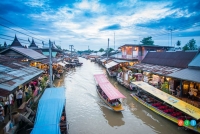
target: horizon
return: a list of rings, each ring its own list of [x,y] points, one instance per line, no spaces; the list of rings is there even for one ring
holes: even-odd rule
[[[148,0],[112,0],[108,1],[104,0],[65,0],[58,2],[55,0],[44,1],[30,0],[26,1],[20,0],[16,0],[14,5],[12,1],[1,1],[0,4],[1,7],[0,12],[0,28],[1,32],[0,37],[0,44],[4,44],[5,40],[7,44],[11,44],[16,34],[21,44],[29,46],[28,38],[31,41],[33,37],[35,42],[41,48],[43,40],[47,44],[49,40],[60,46],[63,49],[69,49],[69,45],[73,45],[77,52],[79,50],[81,51],[89,49],[97,51],[101,48],[106,49],[108,44],[108,37],[109,39],[109,46],[116,49],[125,44],[140,44],[140,42],[143,38],[151,36],[155,45],[164,46],[175,46],[176,42],[180,39],[182,48],[191,39],[196,40],[196,45],[200,47],[200,1],[196,0],[176,0],[175,2],[172,0],[163,0],[158,2],[154,0],[146,1]],[[172,35],[172,45],[171,44],[171,33]]]

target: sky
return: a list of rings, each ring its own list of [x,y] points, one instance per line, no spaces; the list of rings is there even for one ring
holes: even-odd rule
[[[174,46],[179,39],[181,42],[181,46],[183,46],[192,39],[196,39],[196,44],[200,46],[200,0],[118,0],[11,0],[0,0],[0,44],[4,44],[5,40],[7,44],[11,44],[15,34],[18,38],[22,45],[29,45],[28,39],[31,40],[33,39],[39,47],[42,47],[42,40],[47,45],[51,41],[58,45],[63,49],[69,49],[69,45],[73,45],[73,47],[76,51],[81,50],[98,50],[101,48],[106,49],[108,45],[108,37],[109,39],[109,47],[116,49],[125,44],[139,44],[143,38],[151,36],[155,45],[166,46]]]

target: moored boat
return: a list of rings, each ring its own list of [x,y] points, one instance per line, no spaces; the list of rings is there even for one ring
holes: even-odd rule
[[[47,134],[53,133],[51,134],[67,134],[67,123],[65,109],[66,100],[65,97],[65,88],[61,87],[54,87],[52,88],[47,88],[39,101],[36,118],[33,130],[32,130],[31,134],[36,134],[40,133]]]
[[[109,107],[115,111],[120,111],[124,110],[123,106],[122,105],[122,101],[121,103],[120,99],[125,98],[127,98],[117,90],[108,80],[104,74],[97,74],[95,75],[94,76],[97,87],[97,92],[100,97]]]
[[[181,100],[158,89],[152,86],[147,83],[140,81],[136,81],[138,82],[131,82],[134,83],[137,87],[137,93],[130,94],[134,99],[153,111],[158,114],[177,124],[177,126],[184,127],[193,131],[200,133],[200,129],[199,125],[200,121],[200,109]]]

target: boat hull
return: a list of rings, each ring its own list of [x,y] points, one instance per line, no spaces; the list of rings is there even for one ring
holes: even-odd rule
[[[132,97],[137,101],[146,107],[158,114],[168,119],[169,120],[170,120],[178,125],[178,119],[164,112],[163,111],[156,108],[150,104],[144,101],[138,97],[134,94],[131,94]],[[194,131],[200,133],[200,127],[185,126],[184,127],[186,128]]]
[[[123,111],[124,109],[121,103],[120,106],[113,106],[107,102],[108,101],[104,99],[99,92],[97,88],[96,90],[101,99],[113,110],[117,112]]]

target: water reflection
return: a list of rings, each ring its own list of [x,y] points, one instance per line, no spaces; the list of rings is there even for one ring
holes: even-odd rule
[[[123,120],[123,116],[122,112],[116,112],[112,110],[107,108],[107,107],[100,106],[101,110],[103,113],[103,115],[107,121],[108,124],[113,127],[116,126],[121,126],[125,124],[125,122]]]
[[[69,134],[119,134],[123,133],[128,134],[156,134],[160,133],[165,134],[186,134],[190,132],[179,129],[177,125],[159,115],[158,115],[139,103],[130,96],[131,91],[118,84],[114,78],[108,77],[109,81],[126,97],[122,103],[125,110],[121,112],[115,112],[110,109],[101,99],[98,95],[96,91],[96,87],[94,79],[93,74],[98,73],[106,73],[105,69],[100,65],[94,63],[80,57],[80,62],[83,62],[83,66],[77,68],[70,71],[66,73],[65,77],[64,84],[67,90],[66,94],[67,98],[67,103],[66,101],[67,109],[66,108],[69,125]]]

